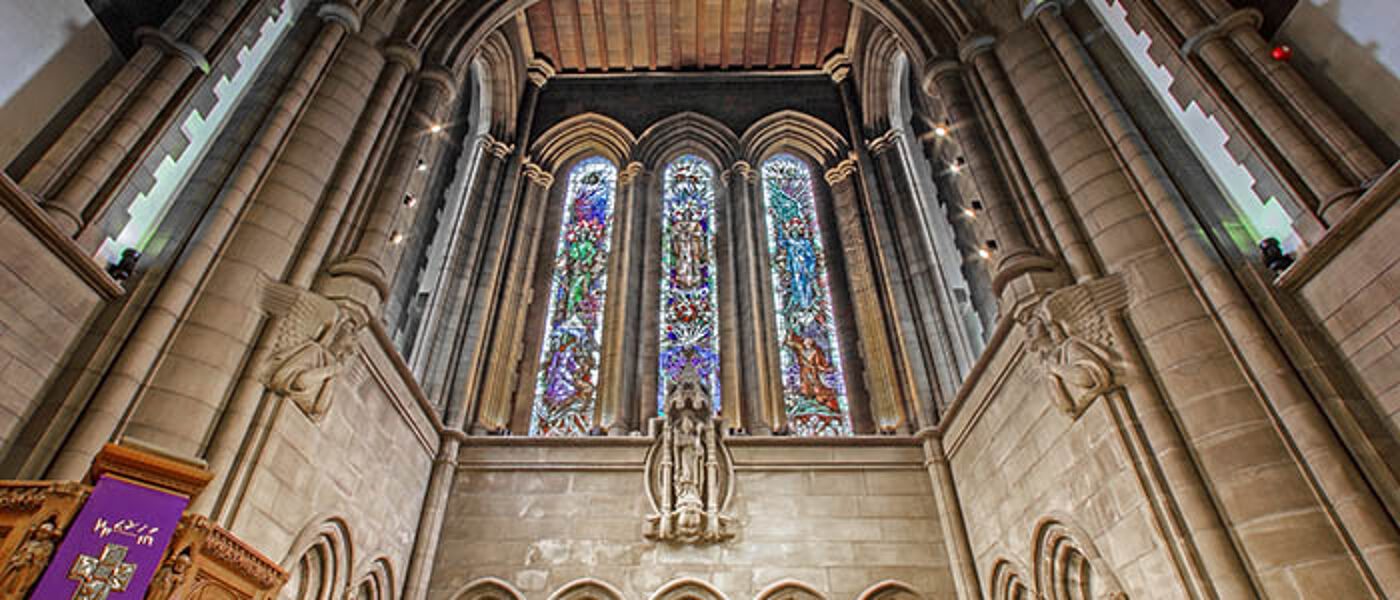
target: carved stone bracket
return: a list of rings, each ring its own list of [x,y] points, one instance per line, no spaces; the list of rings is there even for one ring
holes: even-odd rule
[[[680,543],[712,543],[733,538],[733,519],[724,513],[731,498],[734,478],[732,457],[723,442],[723,422],[713,415],[711,390],[705,385],[692,365],[682,372],[667,392],[665,416],[653,420],[654,441],[647,454],[645,462],[646,488],[654,513],[647,518],[644,534],[647,539]]]
[[[334,384],[357,346],[359,334],[369,321],[369,315],[363,307],[352,302],[332,300],[308,290],[285,284],[270,282],[263,285],[262,306],[265,311],[279,319],[272,334],[275,341],[260,374],[261,381],[271,390],[291,400],[314,420],[318,420],[328,412],[334,399]]]
[[[1040,373],[1057,408],[1076,420],[1093,401],[1118,387],[1125,369],[1119,346],[1127,341],[1115,339],[1111,320],[1119,317],[1129,300],[1128,287],[1120,276],[1113,275],[1031,296],[1014,308],[1011,314],[1025,329],[1027,347],[1037,362]]]

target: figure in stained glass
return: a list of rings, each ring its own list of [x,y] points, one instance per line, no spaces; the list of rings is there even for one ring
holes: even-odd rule
[[[798,435],[845,435],[851,432],[838,344],[818,223],[816,219],[810,171],[802,161],[790,155],[778,155],[765,162],[761,171],[769,239],[769,249],[780,353],[785,408],[790,429]]]
[[[530,427],[531,436],[585,435],[592,429],[596,399],[596,384],[600,354],[603,307],[606,295],[606,270],[609,245],[613,198],[617,173],[615,166],[606,159],[595,157],[580,162],[570,171],[565,199],[566,203],[551,282],[546,331],[540,359],[540,366]]]
[[[711,389],[715,414],[719,414],[721,405],[718,381],[719,359],[718,355],[716,267],[713,260],[715,213],[714,170],[707,161],[693,155],[685,155],[671,162],[663,171],[661,289],[659,413],[665,414],[664,392],[687,367],[693,367],[704,384]]]

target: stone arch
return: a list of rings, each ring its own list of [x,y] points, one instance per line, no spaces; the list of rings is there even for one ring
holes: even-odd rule
[[[508,142],[515,136],[517,101],[525,84],[525,60],[518,45],[498,29],[486,38],[470,62],[469,70],[479,78],[480,106],[483,110],[475,116],[490,124],[480,133],[488,133],[497,139]]]
[[[1032,567],[1037,588],[1042,600],[1117,600],[1125,597],[1120,584],[1083,530],[1061,516],[1053,515],[1042,518],[1035,527],[1032,544],[1033,552]]]
[[[1034,596],[1032,590],[1026,583],[1022,575],[1022,570],[1013,565],[1009,560],[1003,558],[997,560],[991,570],[991,576],[988,581],[988,599],[993,600],[1031,600]]]
[[[667,583],[660,587],[650,596],[649,600],[728,600],[727,596],[709,583],[690,577],[682,577]]]
[[[452,600],[525,600],[525,596],[514,587],[510,582],[494,577],[482,577],[467,584],[462,589],[452,596]]]
[[[566,119],[549,128],[533,143],[530,153],[545,171],[553,173],[572,159],[583,154],[596,153],[612,161],[620,169],[626,166],[636,146],[636,137],[624,126],[614,119],[598,113],[584,113]]]
[[[902,581],[890,579],[878,582],[868,588],[859,595],[857,600],[923,600],[923,596],[910,585]]]
[[[767,586],[755,596],[755,600],[826,600],[826,596],[809,584],[793,579],[783,579]]]
[[[353,544],[349,526],[342,517],[336,516],[315,517],[297,536],[281,566],[291,576],[280,597],[295,600],[329,600],[342,598],[351,587],[351,567],[354,563]]]
[[[356,584],[352,589],[360,596],[350,596],[359,600],[394,600],[396,587],[392,567],[388,558],[382,555],[372,560],[369,565],[360,576],[356,578]]]
[[[668,161],[685,152],[692,152],[712,162],[719,170],[733,163],[738,154],[739,139],[728,127],[711,117],[695,112],[681,112],[662,119],[648,127],[639,137],[635,152],[635,159],[641,162],[648,169],[658,169]]]
[[[785,151],[789,151],[807,158],[815,168],[828,167],[846,158],[848,146],[841,134],[824,122],[809,115],[795,110],[782,110],[761,118],[746,130],[740,140],[741,156],[756,167],[772,155]]]
[[[622,593],[615,587],[601,580],[593,578],[580,578],[565,585],[551,595],[548,600],[623,600]]]
[[[901,43],[891,31],[882,26],[875,26],[864,38],[859,60],[855,67],[858,78],[857,82],[864,119],[863,126],[870,132],[877,134],[889,129],[897,120],[891,113],[892,100],[897,92],[892,84],[896,59],[905,54]]]

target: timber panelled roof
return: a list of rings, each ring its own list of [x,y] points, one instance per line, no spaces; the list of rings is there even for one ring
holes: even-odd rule
[[[524,30],[535,53],[549,60],[560,73],[592,73],[640,71],[786,70],[815,68],[845,45],[853,7],[849,0],[543,0],[524,10]]]

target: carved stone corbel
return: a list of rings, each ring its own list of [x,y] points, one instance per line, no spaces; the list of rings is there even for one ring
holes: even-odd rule
[[[343,372],[347,362],[357,347],[359,334],[369,321],[369,315],[362,307],[350,302],[332,300],[311,291],[282,283],[267,283],[263,286],[262,307],[269,314],[280,318],[275,325],[273,348],[262,367],[260,378],[268,389],[291,400],[314,420],[318,420],[328,412],[334,399],[334,382]]]
[[[664,416],[653,421],[655,439],[645,458],[646,489],[654,511],[646,520],[644,535],[648,539],[681,543],[708,543],[724,541],[733,537],[732,518],[723,514],[731,498],[734,476],[732,459],[722,437],[723,421],[714,417],[711,393],[692,364],[680,374],[667,392]]]
[[[1029,298],[1014,309],[1012,315],[1025,329],[1027,347],[1037,362],[1040,373],[1057,408],[1076,420],[1094,400],[1117,388],[1125,371],[1119,348],[1124,341],[1115,339],[1110,320],[1118,317],[1129,302],[1128,288],[1120,276],[1112,275],[1043,293]]]

